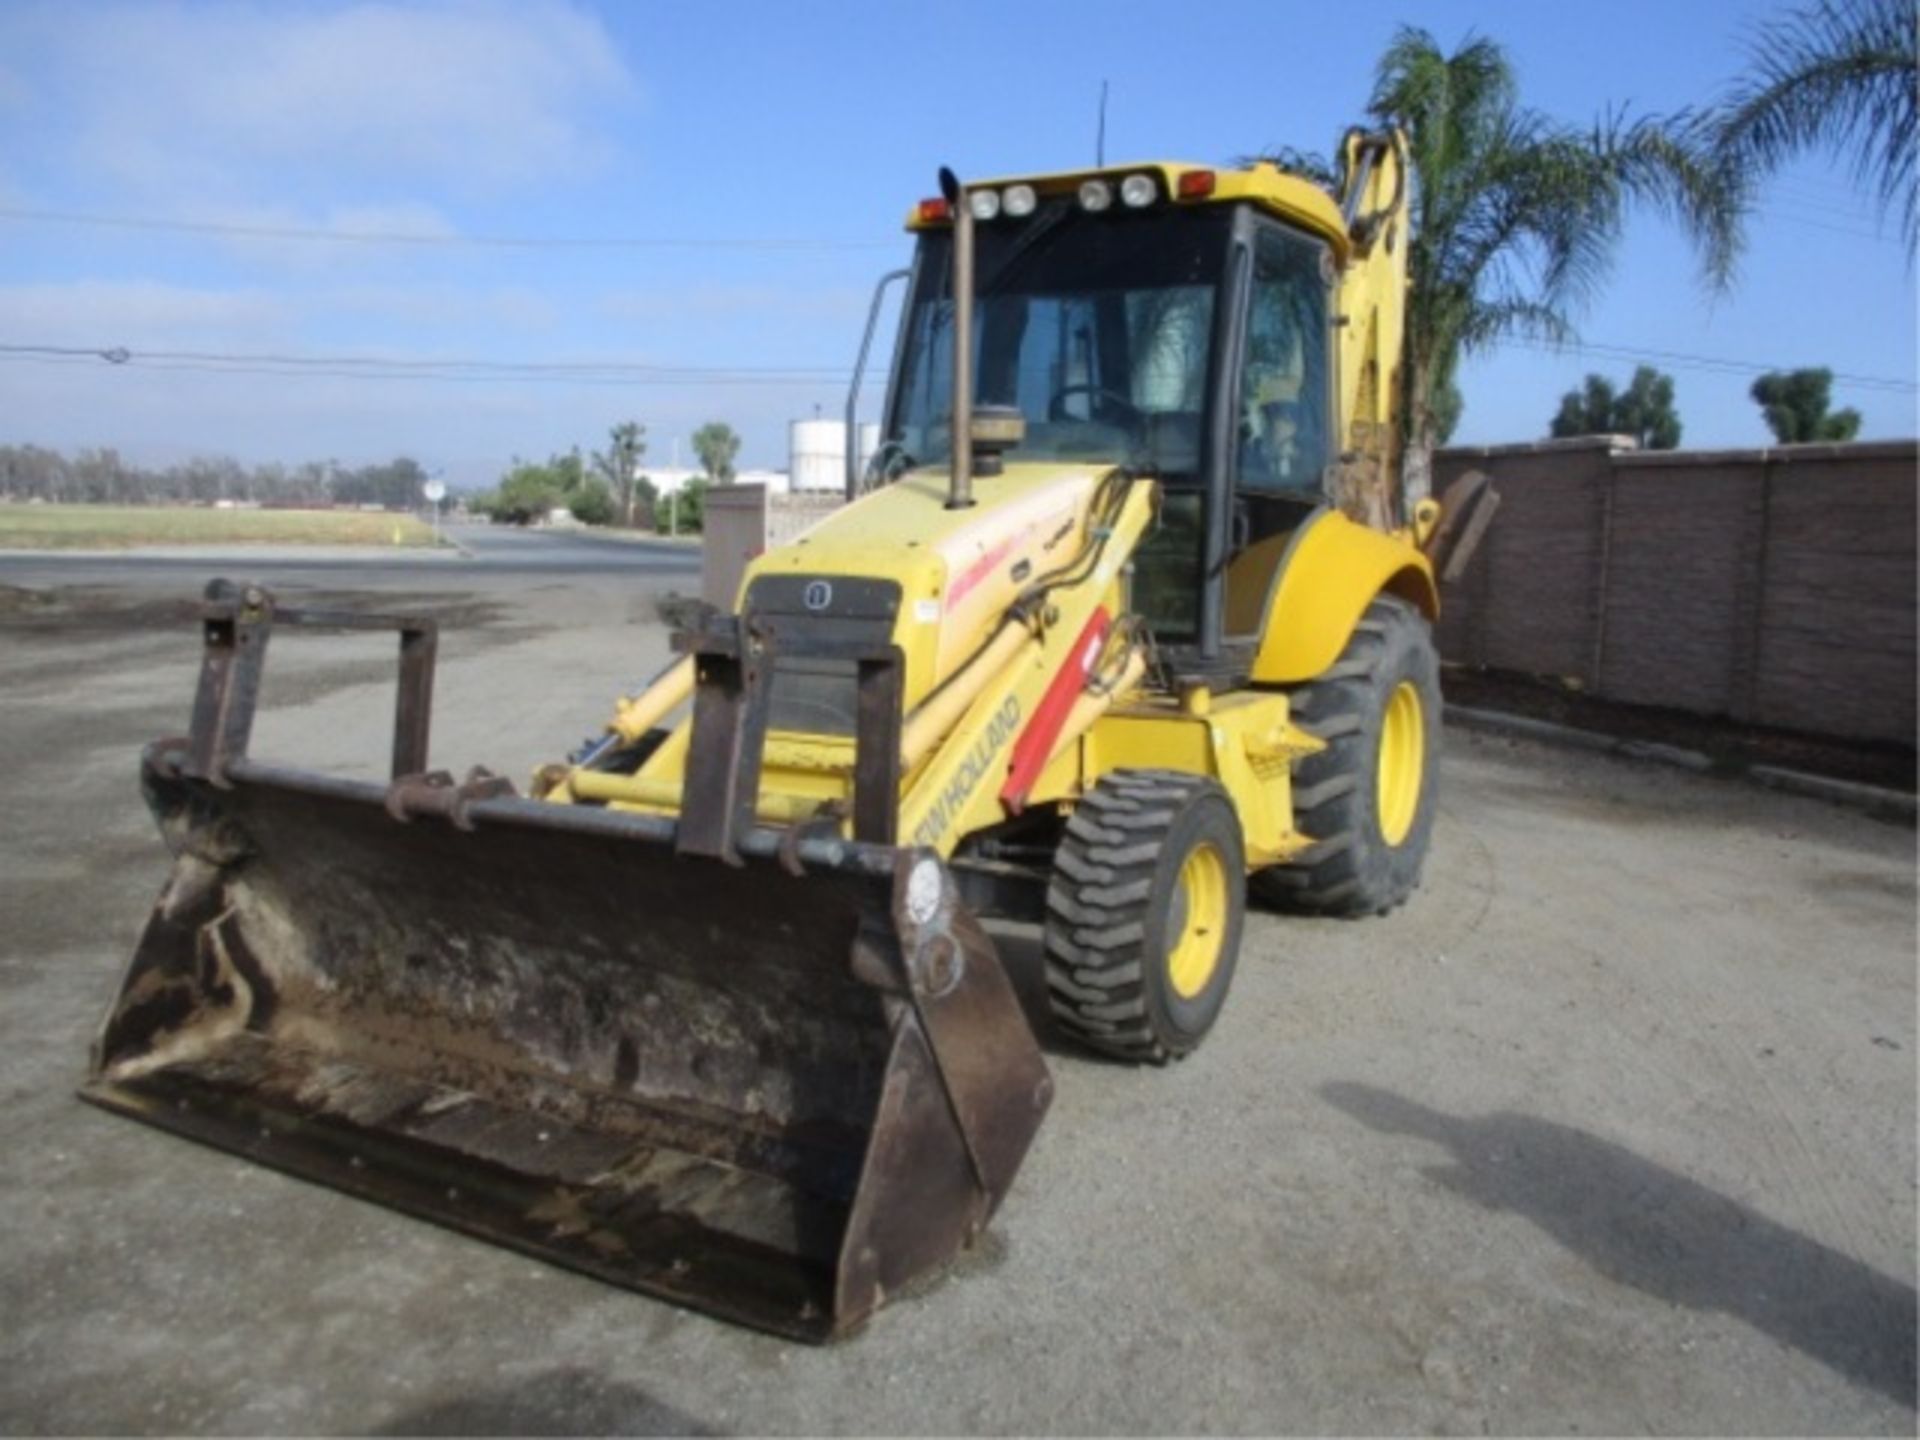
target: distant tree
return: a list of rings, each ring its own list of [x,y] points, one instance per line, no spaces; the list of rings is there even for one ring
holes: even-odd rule
[[[562,491],[550,465],[516,460],[493,491],[489,514],[495,521],[524,525],[543,521],[562,500]]]
[[[1674,383],[1670,377],[1649,366],[1639,366],[1625,393],[1617,393],[1609,380],[1599,374],[1588,374],[1583,390],[1566,392],[1550,427],[1552,436],[1563,438],[1586,435],[1627,435],[1633,437],[1642,449],[1669,450],[1678,447],[1683,426],[1675,407]]]
[[[735,476],[734,463],[741,445],[740,437],[725,422],[711,422],[700,427],[691,438],[693,446],[709,481],[721,484],[730,483]]]
[[[1830,413],[1832,372],[1825,368],[1808,368],[1787,372],[1770,372],[1755,380],[1750,393],[1761,407],[1766,422],[1779,444],[1852,441],[1863,422],[1859,411],[1849,408]]]
[[[549,458],[546,467],[562,497],[569,497],[585,483],[587,476],[586,463],[579,449],[577,445],[564,454],[556,454]]]
[[[70,458],[35,446],[0,446],[0,497],[80,503],[129,504],[243,502],[276,505],[378,505],[403,509],[421,505],[425,471],[409,456],[354,468],[332,461],[310,461],[290,468],[277,462],[245,466],[230,456],[204,455],[159,470],[130,463],[112,448],[83,449]]]
[[[595,471],[607,482],[617,503],[623,525],[631,528],[635,522],[641,461],[646,452],[645,426],[634,420],[612,426],[608,451],[595,453],[592,458]]]
[[[659,490],[654,481],[643,473],[634,480],[633,507],[628,520],[628,524],[644,528],[654,528],[659,502]]]
[[[412,458],[403,456],[389,462],[367,465],[352,469],[335,468],[329,480],[329,492],[336,503],[348,505],[374,505],[392,509],[415,509],[423,503],[422,488],[427,478],[424,468]]]
[[[478,496],[469,504],[499,522],[525,525],[545,521],[555,509],[567,508],[585,523],[610,524],[616,513],[611,488],[587,474],[586,463],[577,447],[567,452],[551,456],[544,462],[530,462],[517,457],[493,491]]]
[[[1920,58],[1914,0],[1817,0],[1763,25],[1749,45],[1749,68],[1701,118],[1701,130],[1727,172],[1744,187],[1809,151],[1823,151],[1850,162],[1857,182],[1872,189],[1882,214],[1900,205],[1910,256],[1920,241],[1920,188],[1916,176],[1916,154],[1920,147]]]
[[[112,449],[91,449],[82,451],[70,462],[69,472],[76,500],[95,503],[123,503],[139,498],[136,476],[123,465],[117,451]]]
[[[654,503],[655,524],[659,533],[699,533],[704,526],[704,499],[712,483],[702,476],[688,476],[676,490],[657,499]]]
[[[53,501],[65,498],[69,462],[57,452],[32,445],[0,447],[0,493],[12,499]]]
[[[228,456],[197,456],[175,468],[179,489],[184,492],[182,498],[198,504],[210,504],[222,499],[244,498],[241,483],[243,473],[237,463]]]
[[[1741,214],[1730,177],[1703,160],[1689,136],[1666,121],[1609,113],[1584,130],[1522,105],[1514,69],[1506,52],[1493,41],[1471,37],[1450,55],[1424,30],[1403,26],[1378,61],[1370,111],[1379,124],[1399,127],[1408,137],[1414,182],[1404,378],[1410,473],[1420,475],[1438,438],[1443,398],[1461,357],[1517,335],[1559,339],[1571,333],[1572,310],[1596,290],[1622,230],[1629,204],[1641,202],[1678,219],[1700,249],[1709,280],[1724,282],[1737,252]]]
[[[588,477],[567,496],[567,505],[574,517],[582,523],[591,526],[603,526],[611,524],[620,516],[611,487],[598,477]]]
[[[1555,438],[1562,438],[1611,433],[1613,409],[1617,397],[1612,383],[1603,376],[1589,373],[1581,390],[1565,392],[1557,412],[1550,424],[1550,434]]]

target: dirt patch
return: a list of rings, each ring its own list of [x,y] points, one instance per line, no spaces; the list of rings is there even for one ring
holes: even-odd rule
[[[5,623],[9,618],[20,615],[37,615],[57,604],[56,599],[47,591],[9,585],[0,584],[0,623]]]
[[[1743,724],[1724,717],[1709,717],[1681,711],[1624,704],[1573,691],[1551,678],[1446,667],[1442,675],[1445,698],[1451,703],[1503,712],[1617,737],[1668,745],[1704,753],[1719,767],[1732,772],[1758,765],[1778,766],[1854,782],[1915,792],[1917,755],[1913,747],[1880,742],[1857,741]]]

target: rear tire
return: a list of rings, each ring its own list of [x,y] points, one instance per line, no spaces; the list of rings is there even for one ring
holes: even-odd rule
[[[1195,1050],[1216,1020],[1229,989],[1238,953],[1245,903],[1245,861],[1239,818],[1224,791],[1210,779],[1180,772],[1124,769],[1107,775],[1082,799],[1066,826],[1054,860],[1045,930],[1047,977],[1052,1013],[1059,1027],[1102,1054],[1160,1064]]]
[[[1426,619],[1410,602],[1385,594],[1370,604],[1337,662],[1318,679],[1290,690],[1294,721],[1327,744],[1325,749],[1301,760],[1293,771],[1295,823],[1314,843],[1293,862],[1258,872],[1249,883],[1259,900],[1292,911],[1337,916],[1384,914],[1404,901],[1419,884],[1435,812],[1441,707],[1437,659]]]

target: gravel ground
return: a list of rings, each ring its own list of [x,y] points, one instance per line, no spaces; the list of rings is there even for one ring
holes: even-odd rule
[[[0,1427],[16,1432],[1570,1432],[1913,1433],[1915,1425],[1915,836],[1911,830],[1727,780],[1461,734],[1447,741],[1443,803],[1425,890],[1388,920],[1341,923],[1252,916],[1231,1001],[1211,1042],[1186,1064],[1137,1072],[1053,1048],[1057,1104],[988,1240],[946,1277],[848,1343],[817,1351],[754,1335],[542,1265],[81,1106],[71,1095],[166,865],[134,785],[138,745],[184,727],[198,640],[176,604],[198,584],[164,572],[0,608],[0,740],[17,761],[0,782],[0,1205]],[[614,575],[494,577],[436,565],[430,573],[339,581],[445,615],[434,761],[522,774],[595,728],[608,698],[665,657],[653,603],[666,581]],[[257,754],[372,774],[390,725],[390,641],[276,640]],[[1002,932],[1008,965],[1029,976],[1038,954],[1030,934]]]

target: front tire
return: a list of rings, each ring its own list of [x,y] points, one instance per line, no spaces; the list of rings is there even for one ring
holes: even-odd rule
[[[1321,676],[1290,691],[1293,718],[1303,729],[1326,742],[1326,749],[1301,759],[1293,773],[1295,823],[1314,843],[1293,862],[1260,872],[1249,882],[1258,898],[1281,908],[1313,914],[1352,916],[1385,913],[1402,903],[1419,884],[1435,812],[1441,707],[1437,659],[1426,619],[1412,604],[1396,596],[1382,595],[1368,607],[1338,661]]]
[[[1239,818],[1224,791],[1210,779],[1172,771],[1122,770],[1103,777],[1079,803],[1056,850],[1046,925],[1047,976],[1052,1013],[1059,1027],[1102,1054],[1160,1064],[1193,1051],[1211,1028],[1223,1006],[1237,960],[1245,903],[1245,860]]]

